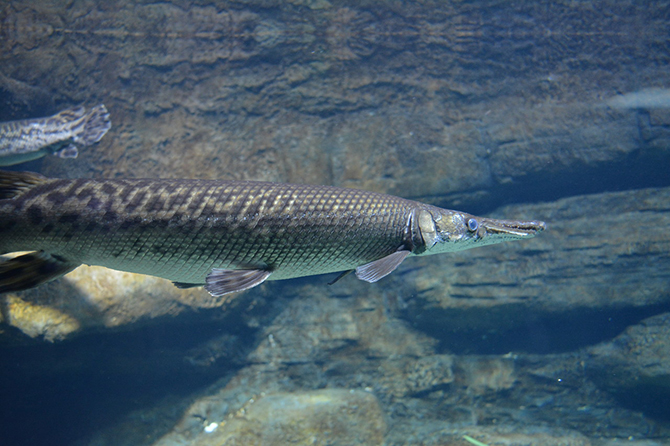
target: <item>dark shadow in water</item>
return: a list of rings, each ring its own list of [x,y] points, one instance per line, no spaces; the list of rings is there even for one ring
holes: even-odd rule
[[[667,168],[670,164],[670,156],[653,156],[649,154],[642,156],[634,153],[620,161],[600,166],[594,166],[572,167],[569,172],[562,172],[554,174],[530,175],[521,183],[515,183],[509,186],[504,186],[495,191],[489,205],[496,205],[505,204],[512,196],[515,202],[525,202],[552,201],[569,196],[622,191],[627,190],[670,186],[670,176]]]
[[[621,405],[631,410],[641,412],[652,419],[663,422],[670,423],[670,389],[664,388],[657,386],[652,385],[648,386],[637,386],[634,390],[618,392],[615,397]]]
[[[183,352],[231,330],[240,338],[250,342],[255,338],[253,332],[229,319],[219,322],[196,314],[179,318],[179,323],[172,319],[155,320],[149,325],[130,331],[88,335],[72,340],[52,344],[42,341],[26,341],[26,345],[0,348],[2,363],[0,370],[0,397],[4,403],[0,407],[0,436],[3,444],[18,446],[66,445],[85,438],[118,422],[131,411],[151,407],[167,397],[182,397],[190,394],[220,378],[228,376],[240,366],[240,361],[218,361],[212,365],[203,367],[189,363]],[[168,430],[182,413],[171,411],[172,420],[159,420]],[[147,435],[150,431],[155,441],[157,419],[146,423]]]
[[[621,160],[595,165],[572,166],[568,169],[554,172],[544,172],[517,178],[512,183],[497,185],[482,194],[474,194],[463,203],[455,204],[447,197],[442,200],[436,197],[431,202],[439,206],[458,209],[477,215],[486,215],[501,206],[517,203],[549,202],[572,196],[639,189],[670,186],[670,177],[667,166],[670,166],[670,152],[648,149],[643,152],[633,152]]]
[[[568,352],[609,340],[618,335],[629,326],[639,323],[643,319],[662,313],[670,311],[670,304],[641,307],[629,307],[617,309],[578,309],[554,315],[550,317],[538,317],[532,314],[518,314],[518,318],[524,320],[524,324],[514,324],[516,328],[494,332],[469,330],[465,327],[451,326],[444,323],[444,319],[438,318],[441,324],[432,324],[427,320],[422,320],[421,326],[415,326],[440,341],[441,349],[444,353],[465,354],[498,355],[513,352],[537,354],[551,354]],[[454,315],[454,320],[459,320],[458,315]]]
[[[541,318],[526,315],[527,323],[512,330],[495,332],[452,330],[448,327],[434,325],[421,328],[440,340],[439,353],[463,355],[504,355],[510,353],[524,353],[544,355],[574,352],[589,346],[609,341],[623,332],[626,328],[652,316],[670,311],[670,304],[644,307],[598,310],[577,310],[550,317]],[[670,392],[663,378],[658,383],[642,383],[631,389],[611,389],[612,394],[624,408],[641,413],[646,417],[662,423],[670,423]]]

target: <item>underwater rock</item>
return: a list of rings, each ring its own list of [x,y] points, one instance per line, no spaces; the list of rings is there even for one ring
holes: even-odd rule
[[[0,72],[0,103],[4,104],[0,112],[0,122],[5,121],[10,121],[40,116],[45,111],[55,111],[54,108],[53,98],[47,92],[42,89],[8,77]]]
[[[670,188],[658,188],[572,197],[553,202],[504,207],[496,212],[496,217],[537,218],[546,221],[548,229],[540,236],[527,242],[475,249],[436,258],[416,258],[412,272],[391,275],[378,285],[396,291],[403,302],[403,314],[418,328],[459,349],[482,348],[497,352],[519,349],[529,351],[563,351],[598,341],[645,317],[658,313],[669,305],[670,275],[670,237],[667,230],[670,222],[667,205],[670,200]]]
[[[382,432],[384,444],[468,444],[463,434],[490,444],[502,443],[547,445],[593,445],[596,437],[628,437],[652,429],[660,435],[664,430],[639,414],[631,413],[612,405],[612,400],[585,380],[582,354],[548,355],[436,355],[434,343],[406,325],[388,317],[381,295],[338,299],[317,296],[291,299],[272,323],[260,330],[256,349],[248,358],[247,364],[230,380],[221,380],[198,395],[171,431],[162,437],[157,446],[188,444],[220,444],[237,439],[244,444],[255,444],[247,435],[254,435],[273,445],[275,432],[284,432],[285,417],[299,416],[291,408],[310,404],[295,401],[331,400],[314,389],[353,389],[379,404],[390,430]],[[379,433],[375,408],[362,426],[356,419],[353,426]],[[313,439],[326,438],[335,431],[331,424],[321,424],[313,433]],[[304,426],[312,426],[309,415],[303,428],[297,420],[291,435],[301,444]],[[262,418],[269,408],[274,408],[274,419],[279,425],[267,427]],[[272,396],[267,408],[255,412],[256,406]],[[346,397],[351,390],[335,390]],[[606,418],[617,426],[600,422]],[[351,444],[345,441],[332,440],[338,444]],[[276,409],[280,403],[287,411]]]
[[[168,315],[174,316],[190,308],[210,308],[225,305],[222,299],[211,299],[207,293],[199,289],[179,290],[168,281],[154,277],[123,272],[100,267],[81,266],[61,280],[48,283],[41,287],[24,292],[1,295],[0,300],[6,308],[4,322],[20,330],[31,337],[40,336],[49,341],[61,340],[84,329],[91,330],[116,327],[131,324],[139,321]]]
[[[368,414],[357,411],[332,417],[336,421],[340,416],[351,417],[352,426],[373,444],[380,444],[385,433],[384,422],[377,401],[377,396],[408,395],[437,389],[452,381],[449,355],[434,355],[434,343],[424,335],[408,328],[406,324],[388,317],[379,295],[339,299],[329,298],[320,293],[308,298],[295,297],[286,302],[279,314],[257,334],[256,348],[246,358],[245,366],[230,380],[224,380],[212,386],[195,400],[171,433],[167,434],[159,445],[180,444],[195,438],[208,441],[203,429],[213,422],[218,423],[217,432],[223,427],[222,435],[241,435],[240,430],[257,432],[264,424],[235,420],[227,432],[229,420],[238,416],[249,419],[248,412],[265,399],[280,393],[288,402],[305,394],[308,399],[321,395],[327,406],[341,407],[338,398],[353,399],[371,410]],[[331,434],[341,435],[327,423],[321,425],[322,435],[315,432],[312,438],[317,442]],[[347,437],[338,437],[329,444],[352,444]],[[330,389],[355,389],[351,390],[327,390],[322,395],[316,390],[326,386]],[[340,398],[330,397],[330,391]],[[299,416],[289,411],[288,416]]]
[[[0,57],[5,77],[57,94],[59,104],[73,105],[99,99],[108,106],[116,127],[107,141],[82,155],[76,165],[45,159],[44,172],[52,176],[179,177],[267,180],[332,184],[388,192],[412,198],[425,197],[443,204],[493,207],[500,199],[541,199],[543,190],[532,187],[542,180],[554,192],[581,180],[600,191],[604,186],[589,183],[589,171],[633,157],[664,163],[670,155],[655,159],[641,133],[634,111],[599,107],[615,91],[627,91],[651,78],[655,85],[669,84],[666,45],[656,37],[668,35],[668,7],[623,6],[617,1],[605,1],[608,14],[596,14],[588,3],[527,2],[500,5],[483,2],[432,2],[398,6],[393,2],[366,3],[357,7],[340,2],[246,0],[237,6],[176,3],[139,3],[123,0],[109,5],[11,2],[0,11]],[[609,67],[637,65],[613,78]],[[640,168],[633,177],[649,185],[649,173]]]
[[[314,391],[260,395],[250,399],[241,407],[219,419],[209,418],[203,420],[200,432],[180,437],[170,433],[154,446],[185,444],[196,446],[213,446],[225,444],[262,445],[283,445],[287,444],[304,445],[358,444],[379,445],[383,443],[386,426],[383,413],[377,400],[371,393],[358,390],[336,389],[313,390]]]
[[[31,338],[40,337],[47,341],[51,342],[64,339],[81,328],[80,322],[75,318],[51,306],[36,304],[23,300],[14,294],[9,294],[3,297],[4,302],[4,316],[0,321],[16,328]]]
[[[218,362],[223,363],[235,363],[244,354],[240,347],[241,342],[238,336],[225,333],[210,339],[186,352],[184,360],[191,365],[199,367],[209,367]]]
[[[610,341],[589,348],[586,363],[586,369],[590,378],[601,387],[612,393],[622,395],[628,398],[652,400],[665,406],[670,395],[670,313],[665,313],[643,320],[639,324],[628,327],[623,333]]]
[[[500,392],[513,388],[517,380],[517,374],[514,357],[495,357],[461,356],[455,360],[456,366],[456,373],[459,383],[467,388],[469,393],[475,395],[479,395],[494,392]]]
[[[257,291],[268,298],[273,297],[276,314],[261,322],[246,343],[253,345],[251,354],[233,352],[236,340],[227,336],[217,336],[200,348],[189,350],[185,365],[209,368],[233,358],[239,369],[178,402],[166,401],[159,412],[171,413],[170,420],[181,419],[175,424],[160,422],[161,439],[154,443],[139,434],[152,429],[151,412],[135,414],[124,428],[131,432],[135,427],[138,439],[126,444],[137,444],[141,441],[158,446],[197,444],[222,444],[226,441],[248,444],[279,442],[278,436],[285,434],[299,442],[327,438],[334,444],[352,444],[345,431],[338,430],[341,423],[352,423],[355,432],[371,444],[408,444],[456,444],[468,446],[463,434],[492,445],[497,443],[551,445],[559,444],[580,445],[596,444],[590,438],[638,436],[641,431],[666,435],[664,429],[642,415],[619,409],[585,378],[583,354],[545,355],[454,355],[439,352],[460,348],[452,343],[438,342],[396,317],[403,291],[392,287],[370,286],[358,289],[358,280],[341,280],[352,287],[330,287],[305,279]],[[133,377],[144,366],[144,378],[157,374],[150,369],[161,363],[148,360],[114,372]],[[111,430],[106,433],[107,441],[94,444],[118,444],[118,434]],[[127,339],[147,339],[143,330],[129,331]],[[107,355],[120,355],[109,345],[103,350],[108,362],[117,362]],[[183,326],[184,336],[201,329],[200,325]],[[99,366],[97,357],[82,359],[93,367]],[[404,279],[421,272],[416,269],[403,272]],[[320,389],[343,389],[335,396]],[[491,328],[483,334],[493,338],[496,334]],[[385,420],[389,429],[387,434],[379,420]],[[200,322],[211,315],[200,311]],[[159,358],[166,355],[162,349],[154,352]],[[352,404],[360,408],[346,412]],[[355,294],[337,294],[348,290]]]
[[[375,387],[386,394],[398,397],[417,396],[441,389],[454,381],[453,363],[454,359],[449,355],[432,355],[418,358],[408,357],[392,358],[382,361],[379,369],[381,376]]]
[[[341,352],[352,346],[356,346],[358,350],[373,358],[418,358],[433,353],[434,343],[428,337],[408,328],[403,322],[388,318],[390,314],[384,306],[384,297],[374,290],[367,293],[345,299],[339,299],[328,295],[323,288],[307,285],[299,291],[313,290],[310,294],[300,296],[290,301],[280,314],[275,317],[262,331],[261,340],[255,351],[251,353],[247,359],[250,363],[267,365],[272,368],[282,368],[300,364],[317,363],[328,360],[332,364],[328,373],[339,374],[338,363],[355,363],[354,357],[340,358]],[[439,364],[448,364],[448,356],[442,361],[436,361],[434,368]],[[446,369],[440,376],[449,376],[450,372]]]
[[[427,433],[419,431],[413,436],[413,444],[430,445],[448,445],[459,446],[486,445],[495,446],[499,445],[518,446],[525,446],[529,445],[538,446],[594,446],[592,440],[578,432],[567,429],[551,428],[539,425],[537,426],[497,426],[493,427],[487,426],[461,428],[447,427]],[[398,438],[388,438],[385,444],[389,446],[398,446],[408,444],[406,439]],[[480,442],[475,444],[472,440]]]

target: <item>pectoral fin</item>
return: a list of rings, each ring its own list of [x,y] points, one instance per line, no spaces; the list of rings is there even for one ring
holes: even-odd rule
[[[242,270],[231,270],[214,268],[206,277],[205,289],[213,296],[218,297],[229,293],[241,291],[257,286],[266,280],[270,275],[272,271],[258,269]]]
[[[47,181],[47,178],[39,174],[30,172],[22,172],[0,171],[0,199],[15,199],[34,187]]]
[[[39,251],[26,254],[7,260],[0,260],[0,293],[25,290],[55,279],[75,269],[80,264],[74,264],[69,262],[60,256]]]
[[[410,253],[411,251],[401,250],[382,258],[364,265],[360,266],[355,269],[356,275],[359,279],[372,283],[377,281],[394,271]]]

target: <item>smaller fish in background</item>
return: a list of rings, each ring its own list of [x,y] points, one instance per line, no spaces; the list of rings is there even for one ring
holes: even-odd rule
[[[666,88],[648,88],[620,95],[616,95],[606,101],[605,104],[612,108],[623,109],[670,109],[670,89]]]
[[[78,147],[88,146],[98,142],[112,126],[107,109],[102,103],[87,111],[84,107],[76,107],[64,110],[50,117],[13,121],[0,123],[0,166],[8,166],[34,160],[49,154],[53,154],[62,158],[76,158],[78,154]]]

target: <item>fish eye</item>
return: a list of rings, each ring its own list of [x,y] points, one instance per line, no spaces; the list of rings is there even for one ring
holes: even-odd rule
[[[469,231],[472,232],[478,231],[479,225],[476,219],[472,218],[470,218],[467,222],[467,226]]]

